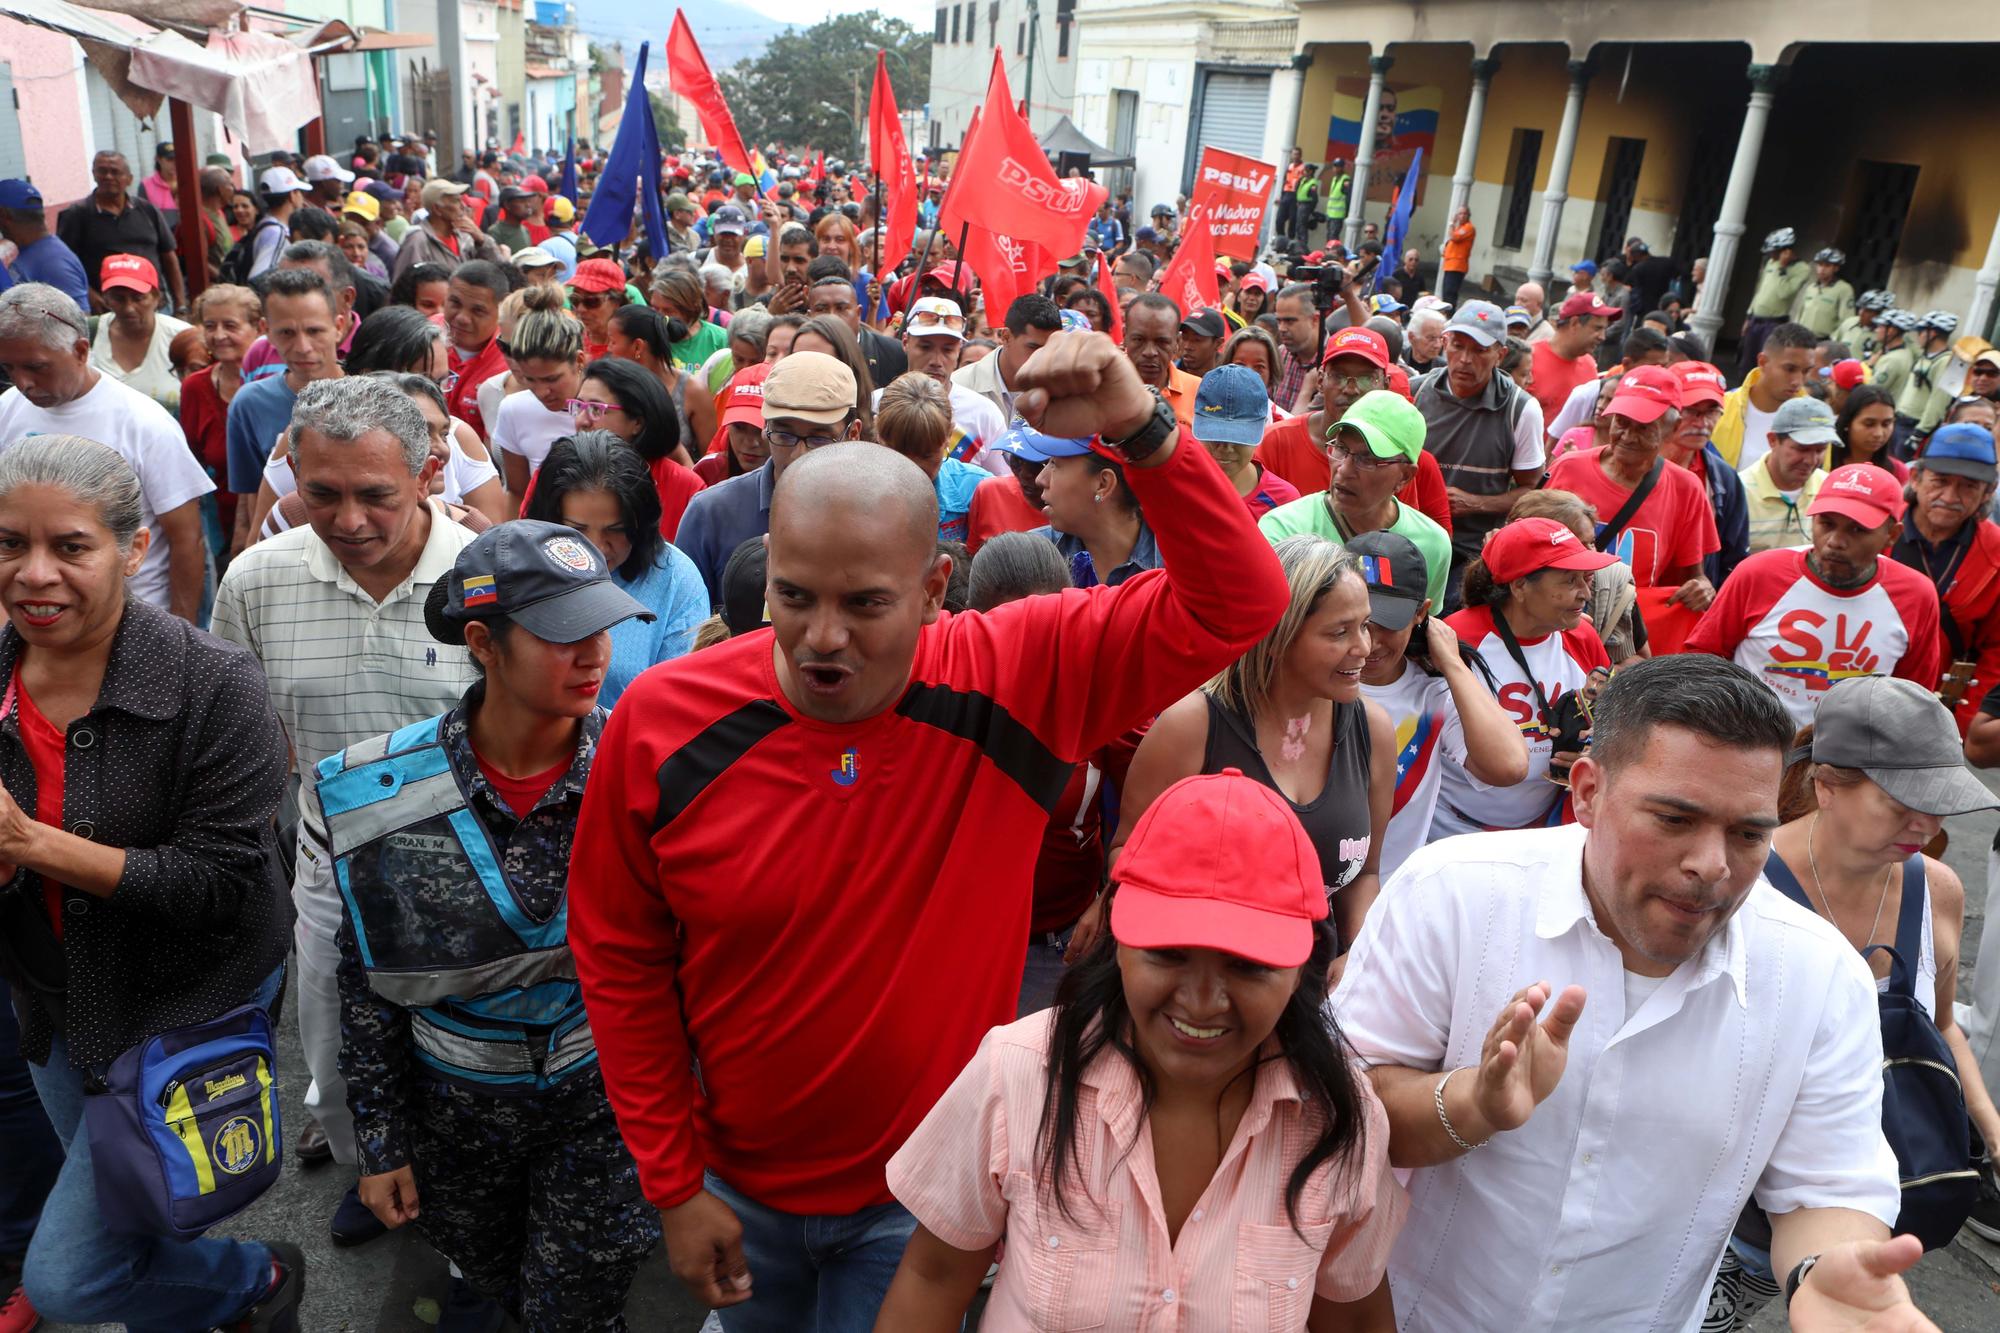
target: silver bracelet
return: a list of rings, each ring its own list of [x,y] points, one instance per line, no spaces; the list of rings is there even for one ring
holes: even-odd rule
[[[1444,1092],[1449,1080],[1459,1069],[1455,1067],[1444,1074],[1434,1087],[1433,1100],[1440,1123],[1451,1140],[1463,1151],[1469,1153],[1484,1145],[1487,1140],[1476,1143],[1469,1142],[1456,1131],[1447,1113],[1444,1100]]]

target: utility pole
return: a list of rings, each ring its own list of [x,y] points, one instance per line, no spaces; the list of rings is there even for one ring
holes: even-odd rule
[[[1037,39],[1039,5],[1038,0],[1027,0],[1028,19],[1027,24],[1026,62],[1022,93],[1022,101],[1027,119],[1032,127],[1033,78]]]

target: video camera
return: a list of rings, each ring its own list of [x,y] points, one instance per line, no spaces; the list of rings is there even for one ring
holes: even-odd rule
[[[1323,314],[1343,304],[1345,289],[1350,279],[1346,268],[1336,262],[1316,265],[1294,264],[1289,271],[1289,281],[1312,283],[1315,307]]]

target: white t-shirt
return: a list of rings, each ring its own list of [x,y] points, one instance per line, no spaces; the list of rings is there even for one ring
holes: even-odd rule
[[[33,435],[60,434],[79,435],[106,445],[122,455],[137,475],[141,491],[141,518],[151,535],[151,544],[139,569],[127,582],[131,594],[164,609],[169,603],[168,573],[169,551],[157,517],[215,490],[215,485],[190,450],[180,426],[170,414],[150,397],[100,372],[97,384],[80,398],[54,409],[38,408],[13,388],[0,395],[0,451]]]
[[[1446,620],[1463,642],[1479,654],[1498,685],[1498,701],[1517,724],[1528,746],[1528,769],[1525,781],[1506,787],[1492,787],[1473,776],[1459,763],[1446,762],[1431,832],[1432,839],[1486,829],[1521,829],[1553,822],[1564,791],[1546,779],[1553,746],[1552,731],[1539,713],[1534,687],[1494,628],[1493,609],[1481,606],[1460,611]],[[1565,694],[1584,686],[1591,668],[1610,664],[1597,632],[1586,621],[1574,629],[1519,644],[1550,709]]]
[[[1739,472],[1753,466],[1769,452],[1769,435],[1777,411],[1767,413],[1757,409],[1746,393],[1744,404],[1743,430],[1737,466]]]
[[[523,390],[507,395],[502,402],[491,430],[490,443],[496,450],[503,449],[527,461],[531,474],[537,471],[555,440],[575,434],[574,419],[569,413],[549,410],[529,391]]]
[[[1391,685],[1361,687],[1365,698],[1385,709],[1397,742],[1396,778],[1391,818],[1387,826],[1380,855],[1380,874],[1385,881],[1414,851],[1428,842],[1446,763],[1462,766],[1467,755],[1463,727],[1447,682],[1406,660],[1403,675]]]
[[[181,389],[179,380],[173,373],[170,352],[171,343],[189,324],[164,314],[156,314],[152,340],[140,365],[128,372],[117,364],[111,346],[111,320],[108,316],[100,320],[90,355],[91,363],[101,371],[152,399],[172,414],[178,411]]]

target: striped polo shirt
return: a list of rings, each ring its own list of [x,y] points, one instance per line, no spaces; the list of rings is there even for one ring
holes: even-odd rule
[[[475,675],[467,650],[435,641],[425,626],[423,607],[432,586],[448,574],[458,553],[475,536],[432,502],[429,537],[412,573],[379,603],[356,583],[310,526],[295,528],[252,546],[232,562],[217,592],[212,629],[218,636],[251,649],[264,667],[271,699],[294,748],[294,772],[304,771],[346,746],[439,714],[454,706]]]

